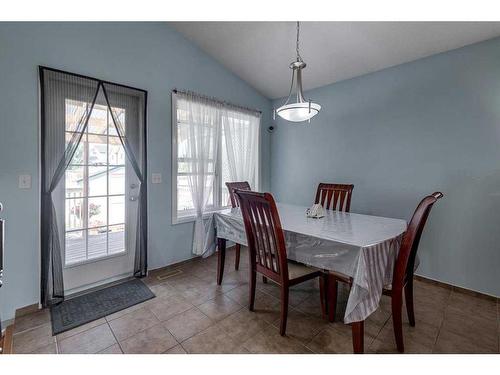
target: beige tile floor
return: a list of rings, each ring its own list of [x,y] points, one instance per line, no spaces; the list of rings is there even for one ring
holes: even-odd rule
[[[351,328],[339,322],[329,323],[321,318],[317,281],[308,282],[293,288],[291,293],[287,337],[281,337],[278,332],[279,320],[279,289],[271,283],[258,283],[255,312],[248,311],[248,261],[246,253],[242,254],[240,270],[234,272],[234,253],[229,251],[223,285],[215,285],[217,256],[195,260],[177,267],[183,272],[162,281],[157,279],[158,272],[154,272],[144,280],[156,294],[156,298],[53,337],[51,333],[50,316],[46,309],[16,319],[14,346],[15,353],[198,353],[352,353]],[[500,353],[500,322],[498,302],[458,292],[428,283],[415,281],[416,327],[410,327],[405,318],[404,337],[407,353]],[[365,352],[370,353],[394,353],[396,349],[393,335],[389,297],[382,297],[380,308],[365,323]]]

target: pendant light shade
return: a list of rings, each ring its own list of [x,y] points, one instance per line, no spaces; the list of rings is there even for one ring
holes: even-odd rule
[[[311,107],[307,101],[306,103],[295,103],[281,106],[277,110],[278,115],[284,119],[291,122],[300,122],[308,120],[315,116],[320,111],[321,107],[318,103],[311,103]]]
[[[297,22],[297,46],[296,44],[297,59],[289,65],[292,70],[292,81],[288,98],[284,105],[278,108],[276,112],[279,116],[288,121],[295,122],[302,122],[310,119],[320,112],[321,106],[318,104],[304,98],[302,90],[302,70],[306,67],[306,63],[304,63],[299,53],[299,22]]]

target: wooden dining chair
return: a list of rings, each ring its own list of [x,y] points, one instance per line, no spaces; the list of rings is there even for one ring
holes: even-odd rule
[[[348,212],[350,211],[350,207],[352,192],[355,185],[349,184],[342,184],[320,183],[318,186],[315,199],[315,204],[320,204],[326,209]]]
[[[436,192],[427,196],[419,203],[403,236],[398,255],[395,263],[391,285],[385,286],[382,293],[391,297],[391,302],[393,326],[397,348],[400,353],[404,352],[404,347],[402,325],[402,315],[403,293],[404,290],[407,313],[410,326],[415,326],[415,322],[413,292],[413,282],[416,256],[420,239],[430,211],[434,203],[444,195],[440,192]],[[331,273],[328,280],[330,320],[334,320],[337,295],[336,297],[338,281],[340,281],[352,284],[352,279],[344,276]]]
[[[238,196],[248,242],[250,261],[250,287],[249,310],[254,311],[256,280],[256,274],[259,273],[279,285],[281,290],[281,313],[280,334],[285,336],[288,311],[289,287],[317,277],[322,277],[322,271],[316,268],[309,267],[288,260],[283,230],[277,208],[272,195],[268,193],[260,193],[248,191],[236,190],[234,194]],[[324,294],[320,296],[323,313],[326,309]]]
[[[326,209],[334,210],[344,212],[349,212],[352,194],[354,188],[354,184],[343,184],[323,183],[319,183],[316,193],[314,204],[321,204]],[[320,279],[320,291],[325,286]],[[325,279],[330,276],[325,272]],[[333,322],[334,317],[329,317]]]
[[[240,182],[225,182],[228,189],[231,205],[234,208],[239,206],[238,200],[233,191],[237,189],[242,190],[246,190],[250,191],[251,187],[247,181]],[[236,255],[235,260],[235,270],[239,269],[240,258],[241,244],[236,243],[235,246],[236,247],[235,254]]]

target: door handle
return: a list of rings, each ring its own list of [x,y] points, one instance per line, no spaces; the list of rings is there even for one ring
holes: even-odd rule
[[[138,200],[138,197],[136,196],[131,196],[130,195],[129,200],[133,202]]]

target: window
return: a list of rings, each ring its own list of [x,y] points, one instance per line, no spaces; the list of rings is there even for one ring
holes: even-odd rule
[[[125,252],[125,168],[125,152],[117,133],[107,106],[95,104],[89,119],[88,126],[76,151],[65,173],[65,265],[68,266]],[[70,141],[76,128],[76,121],[82,118],[82,114],[90,110],[90,104],[85,102],[71,99],[65,99],[65,123],[66,143]],[[113,108],[114,113],[118,116],[121,124],[125,125],[125,109]]]
[[[231,181],[244,180],[248,181],[253,189],[258,190],[259,162],[259,140],[260,114],[246,110],[222,105],[216,101],[204,100],[200,102],[188,96],[172,93],[172,146],[173,158],[172,173],[172,189],[173,223],[193,220],[196,211],[193,196],[200,187],[192,186],[198,183],[205,184],[205,198],[203,213],[207,213],[230,205],[229,196],[225,183]],[[205,152],[202,161],[198,148],[204,148]]]

